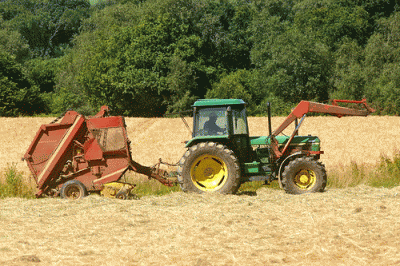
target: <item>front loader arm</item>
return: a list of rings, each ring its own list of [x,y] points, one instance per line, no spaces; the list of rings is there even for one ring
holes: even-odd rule
[[[274,131],[270,137],[272,149],[275,154],[276,158],[280,157],[284,154],[297,131],[300,125],[295,129],[291,137],[281,152],[278,148],[278,143],[275,137],[288,127],[290,124],[298,118],[304,117],[308,113],[324,113],[333,115],[338,117],[347,116],[367,116],[371,113],[376,111],[367,104],[366,99],[364,99],[360,101],[340,100],[333,100],[333,104],[331,105],[307,101],[301,101],[293,110],[288,116],[282,124]],[[355,109],[343,107],[337,105],[338,102],[351,103],[362,104],[366,110]]]
[[[333,100],[333,105],[324,104],[313,102],[305,101],[301,101],[286,119],[286,120],[271,134],[275,136],[279,134],[291,124],[295,119],[300,118],[304,115],[308,113],[324,113],[334,115],[338,117],[347,116],[367,116],[371,113],[376,111],[367,105],[366,98],[361,101],[336,100]],[[366,110],[361,110],[343,107],[338,106],[336,102],[354,103],[363,104]]]

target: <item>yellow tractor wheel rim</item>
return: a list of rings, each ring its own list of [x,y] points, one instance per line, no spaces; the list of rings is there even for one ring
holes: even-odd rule
[[[222,159],[217,156],[207,154],[199,157],[194,161],[191,167],[191,175],[192,181],[199,190],[206,191],[214,191],[219,189],[224,186],[227,180],[228,176],[228,171],[226,165]]]
[[[296,186],[303,190],[310,190],[315,184],[317,179],[314,171],[310,170],[303,169],[298,172],[294,178],[294,182]]]

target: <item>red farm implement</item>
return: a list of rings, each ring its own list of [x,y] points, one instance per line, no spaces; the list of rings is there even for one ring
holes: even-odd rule
[[[164,184],[170,186],[174,185],[171,181],[165,178],[166,172],[159,168],[159,163],[154,167],[147,167],[133,161],[131,157],[129,141],[127,135],[124,117],[118,116],[106,116],[109,108],[104,105],[98,114],[91,118],[86,118],[82,115],[74,111],[68,111],[58,123],[53,123],[41,126],[24,157],[30,169],[37,184],[38,190],[36,196],[60,196],[64,198],[81,198],[89,192],[110,190],[109,194],[125,199],[134,186],[120,182],[123,175],[127,170],[132,170],[158,180]]]

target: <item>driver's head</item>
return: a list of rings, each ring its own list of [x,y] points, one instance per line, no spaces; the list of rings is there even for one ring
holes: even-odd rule
[[[216,121],[217,119],[217,115],[215,113],[211,113],[209,116],[209,120],[212,121]]]

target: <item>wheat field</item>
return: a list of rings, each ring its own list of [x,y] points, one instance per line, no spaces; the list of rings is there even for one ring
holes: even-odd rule
[[[320,160],[329,168],[339,165],[347,165],[351,162],[373,164],[383,155],[391,157],[400,145],[400,117],[393,117],[385,116],[381,117],[371,116],[369,117],[345,117],[341,118],[331,117],[309,117],[305,119],[300,129],[300,135],[310,135],[318,136],[321,140],[321,146],[325,153]],[[178,162],[185,150],[182,142],[191,138],[190,133],[179,118],[175,119],[149,119],[127,118],[128,135],[132,142],[133,159],[141,163],[148,164],[155,163],[160,157],[169,162]],[[249,130],[251,136],[261,136],[268,135],[268,125],[267,118],[261,117],[249,117]],[[272,119],[272,129],[276,128],[284,121],[285,117],[277,117]],[[290,135],[294,129],[294,125],[285,130],[285,134]],[[192,119],[187,120],[191,126]]]
[[[400,148],[400,117],[382,116],[372,116],[368,117],[345,117],[341,118],[331,117],[307,117],[300,129],[300,135],[315,135],[321,138],[321,148],[326,153],[321,156],[321,161],[326,165],[327,169],[341,165],[347,165],[352,162],[370,164],[376,163],[383,154],[390,157]],[[145,165],[154,165],[161,157],[165,162],[174,163],[178,162],[185,150],[183,142],[191,138],[191,134],[180,118],[126,118],[128,136],[131,141],[132,157],[135,161]],[[32,141],[41,124],[49,124],[54,118],[0,118],[1,125],[0,130],[0,169],[6,168],[8,164],[16,163],[19,170],[24,171],[28,176],[29,170],[25,163],[21,159]],[[268,135],[268,125],[267,118],[261,117],[249,117],[250,135],[255,136]],[[277,128],[283,121],[284,117],[274,117],[272,121],[272,129]],[[290,127],[283,133],[290,135],[294,128]],[[193,120],[187,118],[190,127]]]
[[[224,195],[215,194],[201,195],[178,192],[159,197],[149,196],[136,200],[124,201],[92,195],[81,200],[42,199],[32,200],[16,198],[0,199],[0,265],[241,265],[400,265],[400,187],[389,189],[360,186],[354,188],[338,189],[328,188],[326,192],[304,195],[288,195],[282,190],[263,188],[257,190],[256,194]],[[307,117],[300,130],[301,135],[312,134],[320,137],[325,154],[320,157],[328,169],[356,162],[362,164],[375,164],[382,155],[391,156],[400,145],[400,118],[371,116],[342,118],[324,117]],[[167,162],[177,162],[185,150],[182,142],[190,138],[190,134],[180,119],[152,118],[126,118],[129,138],[132,142],[132,156],[134,160],[145,165],[153,165],[160,158]],[[0,129],[1,154],[0,169],[4,169],[9,164],[16,163],[18,169],[29,175],[25,163],[20,161],[41,124],[51,122],[53,118],[0,118],[2,125]],[[251,117],[249,121],[251,135],[268,135],[267,119]],[[272,118],[273,129],[277,127],[285,118]],[[292,128],[285,133],[290,135]]]

